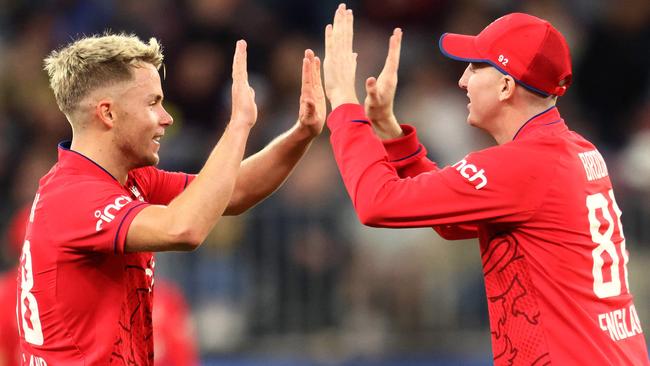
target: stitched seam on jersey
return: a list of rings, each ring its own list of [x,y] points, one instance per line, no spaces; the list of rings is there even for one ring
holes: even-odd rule
[[[126,219],[134,209],[148,203],[142,202],[129,209],[126,214],[125,214],[118,227],[114,240],[114,254],[117,254],[117,248],[116,248],[121,229],[123,224]]]
[[[398,159],[388,161],[392,163],[393,163],[402,161],[410,158],[414,156],[415,156],[421,152],[423,148],[422,144],[420,144],[415,152],[408,155]]]
[[[562,121],[561,117],[560,119],[554,121],[549,123],[543,124],[546,125],[550,125],[558,123]]]
[[[552,106],[547,109],[535,115],[525,122],[518,130],[515,134],[512,139],[514,141],[521,131],[532,121],[538,117],[542,115],[555,108],[556,108],[556,106]]]

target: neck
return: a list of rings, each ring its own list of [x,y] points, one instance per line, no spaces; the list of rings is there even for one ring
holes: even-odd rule
[[[114,146],[109,143],[104,143],[101,137],[97,136],[93,137],[75,134],[73,132],[73,137],[70,149],[87,157],[107,171],[123,185],[126,183],[127,178],[130,168],[119,159],[120,154],[116,151]]]
[[[513,140],[515,136],[525,123],[535,116],[545,111],[554,106],[553,104],[534,104],[536,105],[516,106],[510,105],[504,108],[502,116],[499,117],[499,120],[504,122],[497,127],[501,127],[497,131],[493,131],[492,135],[499,145],[507,143]]]

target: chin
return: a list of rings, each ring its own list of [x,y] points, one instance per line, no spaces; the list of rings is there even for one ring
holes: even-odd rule
[[[152,155],[148,156],[142,158],[136,166],[135,168],[139,168],[149,166],[156,166],[159,162],[159,158],[157,154]]]

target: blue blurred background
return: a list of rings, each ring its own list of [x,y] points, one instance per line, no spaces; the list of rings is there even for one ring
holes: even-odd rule
[[[156,342],[171,334],[181,335],[205,365],[368,365],[491,365],[488,321],[477,242],[446,242],[429,229],[389,230],[362,228],[351,209],[324,133],[312,147],[291,177],[278,192],[243,216],[223,218],[199,251],[157,255],[157,285],[164,282],[176,296],[168,306],[156,306],[155,322],[181,316],[187,308],[190,317],[160,329]],[[254,153],[297,120],[302,54],[307,47],[323,57],[323,28],[331,19],[338,1],[270,0],[0,0],[0,233],[7,244],[11,241],[12,219],[20,209],[32,201],[38,179],[55,163],[57,143],[72,136],[67,121],[57,108],[41,63],[48,52],[83,34],[101,33],[106,30],[133,32],[145,40],[155,35],[164,45],[166,78],[163,82],[167,107],[176,119],[162,143],[160,168],[196,173],[221,134],[229,117],[230,66],[235,40],[242,38],[249,42],[249,72],[260,112],[247,152]],[[650,2],[646,0],[385,0],[355,0],[347,3],[355,11],[355,48],[359,55],[359,95],[364,97],[363,80],[380,72],[393,27],[405,30],[396,107],[399,120],[416,126],[431,158],[443,165],[455,163],[467,153],[493,144],[490,138],[466,125],[466,96],[456,85],[465,65],[442,58],[436,44],[442,32],[476,34],[492,20],[508,12],[522,11],[548,19],[565,35],[572,49],[575,82],[558,104],[568,125],[594,142],[606,158],[619,202],[630,256],[629,276],[642,324],[650,327],[650,112]],[[18,256],[3,245],[0,268],[10,274]],[[156,357],[180,351],[181,347],[159,342]],[[177,365],[197,364],[188,357]]]

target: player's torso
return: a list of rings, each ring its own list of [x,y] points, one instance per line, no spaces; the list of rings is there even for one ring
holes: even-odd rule
[[[620,211],[616,203],[605,163],[593,145],[570,131],[558,137],[562,142],[551,151],[556,169],[552,177],[547,177],[549,186],[541,205],[531,219],[522,224],[510,225],[480,225],[480,242],[491,327],[494,358],[497,365],[564,364],[643,364],[642,357],[647,361],[644,339],[628,287],[626,264],[628,260],[620,219]]]
[[[120,358],[137,365],[150,365],[152,360],[151,314],[154,261],[152,253],[135,253],[118,255],[111,252],[97,252],[85,249],[102,243],[84,243],[98,238],[84,238],[83,232],[93,232],[104,215],[101,207],[97,207],[98,216],[91,210],[81,218],[72,206],[80,199],[90,199],[94,192],[80,192],[73,187],[66,187],[65,181],[56,168],[41,181],[32,212],[21,259],[21,284],[18,290],[21,343],[25,364],[72,365],[76,364],[93,365],[109,364],[109,358]],[[134,193],[124,188],[124,195],[132,199],[138,199]]]

